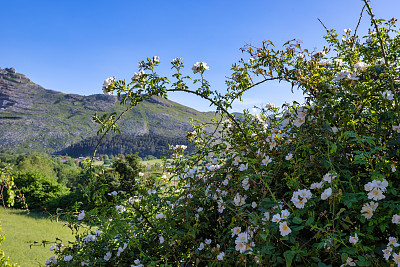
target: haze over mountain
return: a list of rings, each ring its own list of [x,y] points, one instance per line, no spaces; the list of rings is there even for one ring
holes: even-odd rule
[[[91,119],[94,113],[115,112],[123,111],[124,107],[119,106],[117,97],[99,94],[87,96],[68,94],[46,89],[34,83],[25,75],[17,73],[13,68],[0,69],[0,150],[19,152],[26,151],[40,151],[50,153],[68,154],[74,156],[85,156],[91,154],[97,139],[96,134],[98,127]],[[100,149],[98,153],[109,154],[130,153],[139,152],[140,156],[151,155],[159,156],[168,150],[168,144],[187,144],[185,136],[192,128],[189,122],[190,118],[196,119],[200,121],[209,121],[216,115],[212,112],[204,113],[162,98],[153,97],[140,104],[131,111],[127,113],[120,123],[121,129],[121,135],[110,135]]]

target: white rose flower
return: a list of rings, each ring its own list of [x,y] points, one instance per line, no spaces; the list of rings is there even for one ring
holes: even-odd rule
[[[244,196],[242,197],[238,192],[235,196],[233,201],[234,201],[235,206],[241,206],[245,204],[245,200],[247,197],[248,196]]]
[[[248,169],[248,163],[244,164],[241,164],[239,167],[239,171],[244,171]]]
[[[137,74],[135,71],[134,77],[133,75],[132,80],[137,80],[142,76],[145,74],[146,74],[144,70],[140,70]]]
[[[203,62],[195,62],[197,63],[193,65],[192,69],[194,74],[195,74],[200,71],[203,70],[209,70],[209,66],[207,66],[207,63]]]
[[[241,231],[241,227],[233,227],[235,228],[231,229],[232,235],[233,238],[234,236],[239,234]]]
[[[389,241],[388,246],[393,245],[395,247],[399,247],[400,245],[398,242],[397,244],[397,239],[394,237],[389,237]]]
[[[386,260],[390,260],[389,259],[392,254],[392,247],[387,247],[386,249],[382,250],[383,254],[384,254],[383,256]]]
[[[110,77],[108,78],[104,81],[102,89],[103,89],[103,93],[107,95],[111,95],[112,93],[112,91],[110,91],[109,87],[114,81],[115,83],[115,77]]]
[[[78,220],[83,220],[85,216],[85,212],[83,209],[80,214],[78,216]]]
[[[299,118],[295,119],[293,123],[296,127],[300,127],[301,125],[305,123],[305,118]]]
[[[249,237],[247,232],[241,232],[243,233],[239,233],[235,241],[235,243],[248,243],[248,239]]]
[[[69,261],[70,261],[74,258],[72,257],[74,256],[68,255],[64,257],[63,260],[68,262]]]
[[[126,208],[125,210],[125,206],[121,205],[118,205],[115,207],[118,213],[122,213],[125,212]]]
[[[114,191],[110,193],[107,194],[111,196],[115,196],[118,194],[116,193],[118,192]]]
[[[393,259],[395,263],[399,266],[400,264],[400,253],[393,253]]]
[[[57,259],[53,256],[51,257],[47,260],[46,259],[46,263],[44,264],[49,265],[55,265],[57,263]]]
[[[222,261],[224,256],[226,255],[224,254],[226,253],[222,252],[221,253],[217,255],[217,259],[220,261]]]
[[[292,153],[288,153],[290,154],[286,155],[285,159],[287,160],[291,160],[293,158],[293,154]]]
[[[368,194],[368,198],[371,199],[372,199],[376,201],[384,199],[386,197],[383,194],[382,190],[376,187],[372,189]]]
[[[341,71],[336,73],[336,77],[335,77],[334,81],[339,81],[346,78],[350,75],[350,72],[346,70],[341,70]]]
[[[396,165],[395,164],[391,164],[391,170],[392,172],[396,172]]]
[[[335,59],[334,61],[336,65],[341,66],[345,65],[344,64],[343,60],[339,58],[340,59]]]
[[[332,183],[332,180],[337,177],[335,174],[327,173],[323,176],[323,181],[325,181],[329,183]]]
[[[388,100],[393,100],[393,98],[394,96],[392,91],[391,90],[387,90],[383,92],[381,92],[381,95]]]
[[[281,220],[282,219],[280,214],[276,214],[272,217],[271,221],[277,223],[279,223]]]
[[[325,189],[323,193],[321,194],[321,198],[322,200],[326,200],[328,198],[332,195],[332,188],[330,187],[326,189]]]
[[[198,250],[200,250],[200,251],[204,249],[204,244],[205,243],[201,242],[199,247]]]
[[[392,217],[392,223],[396,224],[400,224],[400,216],[398,214],[394,214]]]
[[[306,56],[304,54],[299,52],[297,55],[298,60],[299,59],[302,59]]]
[[[112,253],[111,252],[107,252],[105,256],[103,257],[105,261],[109,261],[112,256]]]
[[[321,182],[317,183],[312,183],[310,187],[310,189],[321,189],[324,183],[322,180]]]
[[[284,222],[280,222],[279,225],[279,229],[282,236],[285,236],[291,233],[291,229],[288,226],[286,221]]]
[[[366,70],[368,66],[366,63],[362,62],[357,62],[359,63],[356,63],[354,67],[355,67],[356,71],[366,71]]]
[[[349,242],[354,245],[359,241],[359,239],[357,235],[357,233],[355,233],[355,236],[350,236],[349,238]]]
[[[262,161],[262,165],[263,165],[267,166],[271,161],[272,163],[272,158],[271,158],[268,156],[266,156]]]
[[[171,61],[174,63],[177,63],[183,60],[181,59],[183,58],[177,58],[179,57],[175,58]]]
[[[282,210],[281,213],[281,219],[286,219],[290,216],[290,212],[286,209],[284,210]]]

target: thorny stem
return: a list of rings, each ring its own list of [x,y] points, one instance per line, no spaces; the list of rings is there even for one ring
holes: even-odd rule
[[[111,129],[122,117],[125,113],[132,109],[135,105],[131,105],[119,115],[117,119],[116,118],[103,134],[99,140],[96,145],[93,153],[91,158],[90,171],[90,177],[92,177],[92,167],[95,155],[100,144],[103,139],[108,133]]]
[[[366,6],[367,5],[364,5],[360,14],[360,17],[357,25],[355,29],[354,35],[353,36],[354,41],[357,36],[356,34],[361,21],[364,10]],[[353,41],[353,45],[354,47],[354,43]]]

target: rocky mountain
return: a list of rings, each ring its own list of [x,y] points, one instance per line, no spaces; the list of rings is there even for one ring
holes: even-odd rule
[[[86,145],[96,139],[97,125],[91,121],[92,115],[96,112],[120,112],[125,108],[119,106],[117,96],[99,94],[87,96],[68,94],[46,89],[34,83],[25,75],[17,73],[13,68],[0,69],[0,150],[14,151],[18,152],[32,150],[50,153],[68,153],[70,148],[74,148],[75,153],[82,155],[92,153],[92,147]],[[119,143],[124,143],[124,135],[130,143],[136,136],[142,140],[149,140],[148,135],[153,140],[158,138],[184,142],[186,133],[191,130],[190,118],[196,119],[200,121],[209,121],[214,117],[214,113],[204,113],[162,98],[154,97],[141,103],[126,115],[120,123],[122,140],[118,137]],[[81,152],[76,152],[77,147],[81,147]],[[113,147],[114,154],[119,149]],[[108,138],[110,143],[114,138]]]

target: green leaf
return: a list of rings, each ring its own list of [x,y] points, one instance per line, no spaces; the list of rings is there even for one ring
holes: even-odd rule
[[[318,265],[318,267],[332,267],[332,265],[331,264],[327,265],[321,262],[319,262]]]
[[[336,152],[337,150],[337,145],[335,144],[331,144],[330,147],[330,154],[332,154]]]
[[[310,217],[309,220],[308,218],[305,224],[305,226],[307,226],[311,225],[314,221],[314,217]]]
[[[300,224],[304,221],[300,218],[298,217],[294,217],[296,218],[293,218],[293,223]]]
[[[346,210],[345,208],[341,208],[337,214],[336,213],[336,218],[338,218],[340,214]]]
[[[358,256],[359,261],[357,262],[357,266],[370,266],[371,264],[371,262],[366,258],[362,256]]]
[[[283,254],[286,260],[286,266],[291,266],[293,259],[296,253],[295,251],[287,250],[289,251],[285,251]]]

